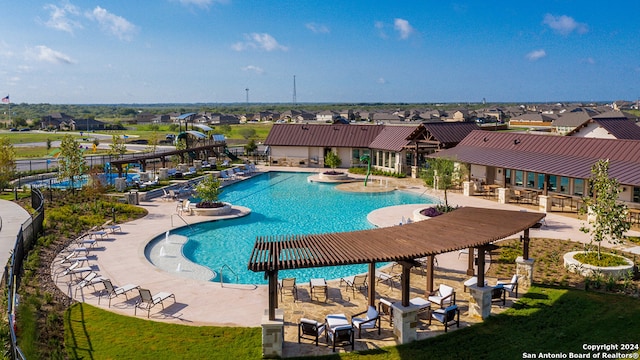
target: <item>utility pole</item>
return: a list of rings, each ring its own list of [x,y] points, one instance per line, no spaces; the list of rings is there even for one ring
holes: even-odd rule
[[[296,75],[293,75],[293,106],[295,107],[297,103],[296,86]]]
[[[246,93],[246,111],[248,114],[249,110],[249,88],[247,88],[245,89]]]

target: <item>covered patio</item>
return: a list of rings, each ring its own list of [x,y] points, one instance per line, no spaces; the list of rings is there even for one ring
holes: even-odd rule
[[[248,268],[256,272],[264,272],[269,281],[268,301],[269,308],[263,321],[263,350],[266,355],[282,355],[282,344],[277,344],[283,337],[279,329],[283,328],[282,312],[278,312],[278,270],[357,264],[365,263],[369,264],[367,280],[368,305],[374,306],[377,295],[376,288],[375,263],[394,262],[401,266],[400,287],[401,299],[393,309],[404,316],[394,316],[398,323],[394,322],[394,337],[398,344],[415,341],[415,325],[411,326],[411,319],[417,318],[418,309],[410,304],[410,279],[411,269],[420,265],[415,259],[426,259],[426,297],[434,290],[434,259],[436,255],[469,248],[469,275],[477,275],[477,285],[469,287],[470,293],[469,313],[483,319],[489,315],[491,303],[490,294],[491,289],[484,286],[484,266],[485,253],[496,241],[523,231],[523,256],[519,259],[522,263],[521,281],[529,284],[533,263],[528,257],[529,229],[536,226],[546,215],[539,213],[465,207],[452,212],[427,220],[394,227],[332,234],[261,237],[256,240]],[[474,274],[474,248],[478,251],[477,274]]]

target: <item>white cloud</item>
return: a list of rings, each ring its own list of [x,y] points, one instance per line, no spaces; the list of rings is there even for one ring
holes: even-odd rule
[[[385,79],[382,77],[381,77],[377,79],[377,83],[380,84],[385,84],[387,83],[386,79]]]
[[[595,59],[591,57],[590,57],[583,59],[582,62],[585,63],[592,65],[596,63]]]
[[[584,23],[580,23],[576,21],[571,17],[564,15],[559,16],[555,16],[551,14],[546,14],[542,23],[548,26],[556,32],[563,35],[567,35],[575,31],[580,34],[588,33],[588,25]]]
[[[414,29],[409,23],[407,20],[397,18],[395,19],[394,20],[394,28],[399,34],[401,39],[405,39],[409,38],[415,30]]]
[[[74,64],[77,62],[67,55],[43,45],[39,45],[27,50],[27,57],[39,61],[43,62],[47,62],[55,64]]]
[[[91,12],[87,12],[86,16],[90,19],[98,22],[103,29],[105,31],[117,37],[122,40],[130,41],[137,30],[136,26],[120,16],[110,13],[105,9],[98,6]]]
[[[80,13],[77,7],[67,2],[65,2],[61,7],[51,4],[44,5],[44,9],[49,11],[49,19],[43,24],[47,27],[58,30],[67,32],[73,34],[74,29],[82,28],[82,25],[77,21],[72,19],[71,17],[77,17]]]
[[[526,58],[531,61],[536,61],[546,56],[546,51],[543,49],[538,49],[540,50],[536,50],[529,52],[526,56]]]
[[[193,5],[202,8],[207,8],[214,3],[225,3],[228,1],[224,0],[178,0],[182,5],[189,6]]]
[[[252,72],[253,72],[260,75],[264,73],[264,70],[261,68],[257,66],[252,65],[248,65],[248,66],[242,68],[243,71]]]
[[[239,42],[232,45],[232,49],[238,51],[242,51],[252,49],[259,49],[267,51],[271,51],[278,50],[286,51],[289,49],[287,47],[279,44],[275,38],[270,35],[266,33],[253,33],[249,34],[245,34],[244,37],[248,40],[244,42]]]
[[[328,27],[324,25],[320,24],[318,24],[311,22],[313,23],[308,23],[305,25],[307,29],[308,29],[314,33],[329,33],[330,31]]]

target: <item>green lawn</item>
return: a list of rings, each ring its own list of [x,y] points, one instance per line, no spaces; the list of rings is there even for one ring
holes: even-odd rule
[[[479,324],[430,339],[400,346],[366,351],[332,355],[320,358],[417,359],[522,359],[524,353],[584,353],[583,344],[640,344],[640,301],[636,298],[619,295],[535,286],[516,303],[514,307]],[[148,359],[255,359],[261,357],[261,329],[254,328],[195,327],[160,323],[115,314],[84,304],[74,304],[67,312],[65,320],[65,339],[67,351],[70,359],[114,359],[125,358]]]

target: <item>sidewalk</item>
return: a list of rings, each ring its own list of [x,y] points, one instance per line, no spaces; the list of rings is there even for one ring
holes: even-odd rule
[[[30,214],[19,205],[13,202],[5,200],[0,200],[0,217],[1,221],[0,236],[0,260],[2,264],[7,264],[10,258],[15,245],[16,239],[23,223],[30,218]]]

